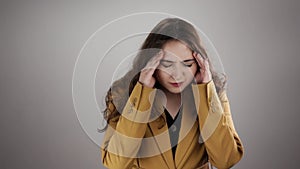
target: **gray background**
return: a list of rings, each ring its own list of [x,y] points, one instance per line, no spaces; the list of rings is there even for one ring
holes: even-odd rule
[[[92,142],[82,129],[77,119],[72,100],[72,75],[76,59],[81,48],[89,36],[106,23],[117,18],[134,12],[157,11],[170,13],[187,19],[202,28],[218,50],[229,78],[228,92],[235,125],[245,147],[245,155],[235,168],[249,169],[254,168],[298,168],[300,146],[298,139],[300,135],[299,128],[299,93],[298,84],[300,80],[298,73],[300,68],[298,52],[300,41],[299,37],[300,23],[300,1],[294,0],[258,0],[248,1],[244,0],[212,1],[189,1],[184,2],[160,1],[143,2],[138,1],[122,2],[108,1],[104,2],[98,1],[23,1],[1,1],[0,8],[0,100],[1,109],[0,120],[0,169],[17,169],[21,168],[32,169],[75,169],[93,169],[102,168],[98,146]]]

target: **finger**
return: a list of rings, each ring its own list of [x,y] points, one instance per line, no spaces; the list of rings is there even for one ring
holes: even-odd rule
[[[201,55],[199,53],[195,52],[194,55],[195,58],[199,64],[202,64],[202,61],[199,59],[201,59]]]
[[[194,58],[195,58],[197,62],[201,69],[203,66],[204,68],[203,59],[199,53],[195,52],[194,54]]]
[[[153,69],[157,68],[160,63],[160,59],[156,59],[152,60],[152,61],[147,63],[146,68],[155,68]]]
[[[199,64],[200,60],[199,62],[199,59],[197,55],[197,52],[193,52],[193,56],[198,64]]]
[[[149,74],[153,74],[155,70],[156,70],[160,63],[160,59],[158,58],[159,59],[155,59],[151,58],[154,59],[149,62],[148,61],[147,65],[141,70],[148,74],[149,72]]]
[[[147,65],[151,65],[159,63],[160,61],[163,57],[163,55],[164,55],[162,50],[159,52],[148,61],[149,64]]]
[[[164,54],[162,50],[159,52],[158,52],[154,58],[155,61],[159,61],[163,58]]]
[[[154,54],[156,55],[152,57],[152,58],[147,62],[151,64],[157,62],[161,60],[163,56],[163,52],[162,51],[158,52],[157,54]]]
[[[155,60],[154,60],[150,62],[148,62],[144,69],[156,69],[160,63],[160,61],[161,60],[157,59]]]
[[[163,50],[159,50],[159,52],[155,54],[155,56],[153,58],[157,59],[163,56],[164,53]]]
[[[206,69],[209,70],[209,62],[207,57],[205,60],[204,58],[204,64]]]
[[[205,67],[205,62],[203,58],[200,54],[197,54],[201,65],[204,69]]]

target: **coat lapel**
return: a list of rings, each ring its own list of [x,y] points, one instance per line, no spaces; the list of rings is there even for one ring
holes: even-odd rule
[[[179,143],[177,146],[175,156],[175,161],[173,160],[172,149],[170,142],[170,138],[167,124],[166,123],[166,118],[164,113],[164,100],[160,97],[156,97],[154,102],[154,106],[152,108],[152,115],[154,112],[154,117],[151,119],[157,119],[148,123],[150,129],[154,139],[163,159],[167,166],[167,168],[174,169],[172,168],[178,167],[189,149],[191,144],[194,140],[193,139],[197,131],[197,127],[195,124],[197,120],[197,115],[195,107],[194,99],[192,90],[187,89],[183,94],[182,99],[183,103],[182,112],[182,118],[178,141]],[[161,114],[165,121],[162,123],[162,119],[156,118]]]
[[[168,131],[168,127],[166,123],[162,128],[161,125],[156,121],[149,123],[149,127],[153,135],[153,137],[155,140],[157,147],[158,147],[164,162],[166,163],[167,167],[168,168],[172,169],[176,167],[175,166],[172,154],[172,150],[170,142],[169,132]],[[166,120],[164,113],[163,116]]]

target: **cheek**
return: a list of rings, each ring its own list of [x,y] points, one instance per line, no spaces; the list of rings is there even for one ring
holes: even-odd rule
[[[161,70],[156,70],[155,75],[155,77],[159,82],[160,83],[164,81],[168,78],[168,75],[165,71]]]
[[[197,70],[197,66],[192,66],[186,74],[186,79],[189,84],[195,77]]]
[[[198,68],[197,65],[194,64],[190,69],[191,74],[192,74],[194,77],[196,73]]]

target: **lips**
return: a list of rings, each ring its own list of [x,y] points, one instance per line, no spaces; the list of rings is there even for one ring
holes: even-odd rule
[[[182,84],[182,82],[178,83],[169,83],[174,87],[180,87]]]

